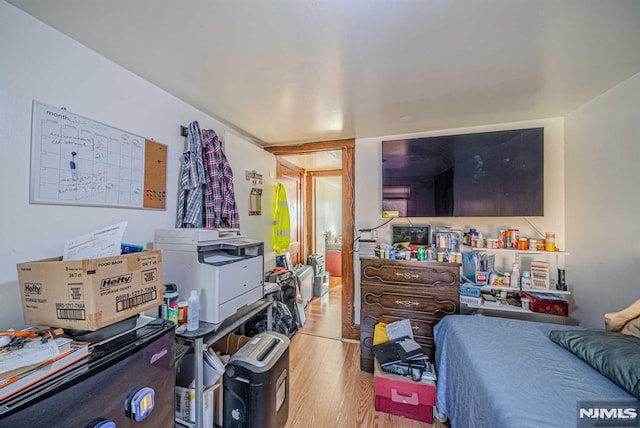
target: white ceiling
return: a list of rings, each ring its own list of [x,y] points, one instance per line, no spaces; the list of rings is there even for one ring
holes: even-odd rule
[[[388,135],[562,116],[640,71],[640,0],[168,0],[8,0],[9,2],[188,103],[267,145]]]

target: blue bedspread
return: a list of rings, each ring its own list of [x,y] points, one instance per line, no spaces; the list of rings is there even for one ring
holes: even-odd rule
[[[437,408],[450,419],[452,428],[465,427],[497,427],[501,428],[520,427],[544,428],[551,427],[572,427],[577,425],[577,399],[634,398],[571,353],[548,339],[548,332],[555,329],[576,329],[577,327],[498,318],[479,315],[449,315],[436,325],[434,332],[436,346],[437,392]]]

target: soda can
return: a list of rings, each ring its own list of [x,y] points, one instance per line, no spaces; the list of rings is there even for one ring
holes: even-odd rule
[[[422,261],[426,260],[426,248],[423,246],[419,246],[417,250],[417,260]]]

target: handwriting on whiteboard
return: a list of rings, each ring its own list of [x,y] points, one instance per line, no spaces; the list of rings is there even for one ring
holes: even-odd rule
[[[143,197],[145,142],[144,138],[78,115],[62,109],[50,106],[34,101],[33,105],[31,182],[30,201],[36,203],[46,203],[80,205],[114,206],[142,208]]]

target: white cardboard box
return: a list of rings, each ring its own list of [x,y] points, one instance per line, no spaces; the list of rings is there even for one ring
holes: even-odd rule
[[[216,426],[222,426],[222,403],[221,399],[222,387],[222,377],[213,387],[205,389],[203,393],[203,420],[201,426],[206,427],[214,427],[214,421]],[[176,419],[191,423],[195,423],[195,389],[176,386],[175,389],[176,415]]]
[[[25,323],[31,325],[44,325],[63,328],[93,331],[162,305],[163,295],[162,268],[162,253],[158,249],[111,257],[70,261],[63,261],[59,258],[20,263],[17,267]]]

